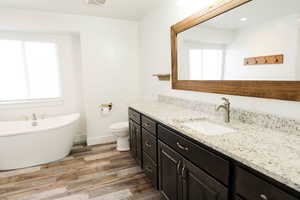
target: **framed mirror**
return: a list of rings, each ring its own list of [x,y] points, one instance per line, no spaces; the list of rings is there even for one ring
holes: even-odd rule
[[[300,0],[223,0],[210,7],[195,14],[176,24],[171,27],[172,63],[172,89],[186,90],[234,95],[277,99],[295,101],[300,101]]]

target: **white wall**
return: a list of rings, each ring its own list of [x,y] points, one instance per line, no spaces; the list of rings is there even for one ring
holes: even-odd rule
[[[290,15],[281,18],[272,20],[262,24],[257,24],[239,29],[233,42],[227,46],[226,51],[225,80],[296,80],[296,69],[300,67],[296,62],[297,58],[297,53],[296,55],[298,44],[294,41],[298,41],[298,23],[299,15]],[[248,57],[252,57],[273,55],[277,55],[282,53],[284,56],[284,63],[282,64],[251,66],[244,66],[243,60]]]
[[[140,22],[140,51],[141,81],[140,83],[142,87],[143,97],[147,99],[156,99],[158,94],[166,94],[174,96],[178,96],[213,103],[221,103],[220,97],[227,96],[219,94],[210,94],[206,93],[172,90],[169,82],[159,82],[154,77],[153,79],[152,74],[157,73],[170,73],[171,69],[170,37],[170,26],[174,24],[193,13],[176,5],[176,1],[170,4],[157,9],[145,17]],[[233,106],[255,111],[267,113],[271,113],[282,116],[291,118],[300,119],[300,102],[293,102],[256,98],[233,96],[229,96]],[[200,7],[196,8],[193,8],[193,11],[201,9]]]
[[[296,58],[297,56],[297,60],[296,63],[297,61],[297,66],[299,66],[300,66],[300,56],[297,55],[300,55],[300,21],[298,21],[298,30],[297,28],[298,32],[298,39],[296,45],[297,43],[297,54]],[[300,67],[298,67],[296,70],[296,79],[299,80],[300,80]]]
[[[216,28],[198,25],[198,26],[192,28],[182,33],[178,34],[178,41],[183,40],[191,42],[193,41],[196,42],[203,43],[208,44],[206,43],[213,44],[229,44],[233,41],[235,34],[234,30],[230,29]]]
[[[87,124],[88,140],[90,144],[95,143],[110,141],[114,139],[109,131],[109,125],[113,122],[127,120],[127,109],[129,102],[136,100],[139,94],[138,83],[138,27],[136,22],[128,21],[116,20],[104,18],[73,15],[58,14],[42,12],[10,9],[0,9],[0,29],[7,30],[29,31],[59,33],[66,32],[79,34],[80,37],[81,55],[82,69],[82,73],[78,71],[82,76],[83,86],[73,85],[80,90],[83,89],[83,101]],[[103,103],[110,103],[111,101],[114,105],[113,110],[108,116],[102,116],[99,112],[98,106]],[[43,104],[40,110],[57,114],[61,114],[61,110],[55,110],[60,105],[52,104]],[[15,110],[8,108],[3,117],[12,116]],[[27,111],[32,111],[36,105],[32,105]],[[73,82],[68,79],[68,83]],[[76,101],[75,96],[72,100]]]

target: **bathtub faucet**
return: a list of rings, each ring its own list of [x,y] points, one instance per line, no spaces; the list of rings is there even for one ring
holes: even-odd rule
[[[33,119],[32,123],[32,126],[37,126],[38,124],[37,120],[37,116],[34,112],[32,115],[32,121]]]

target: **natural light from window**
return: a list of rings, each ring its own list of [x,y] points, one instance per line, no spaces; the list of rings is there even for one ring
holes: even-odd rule
[[[223,50],[219,49],[190,49],[189,52],[190,76],[190,80],[222,80],[223,62]]]
[[[56,43],[52,42],[21,41],[21,40],[0,40],[0,56],[1,54],[0,63],[0,102],[19,101],[49,99],[60,98],[61,96],[60,78],[57,47]]]

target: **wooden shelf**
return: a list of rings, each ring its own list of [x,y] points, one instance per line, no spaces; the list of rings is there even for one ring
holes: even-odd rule
[[[153,74],[154,77],[159,77],[157,78],[161,81],[170,81],[171,75],[169,74]]]
[[[257,57],[245,58],[244,63],[244,65],[256,65],[273,64],[283,64],[284,62],[284,55],[282,54],[280,55],[263,56]]]

